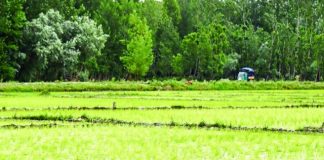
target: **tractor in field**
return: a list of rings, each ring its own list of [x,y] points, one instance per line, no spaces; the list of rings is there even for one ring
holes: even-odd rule
[[[241,68],[238,74],[238,80],[243,81],[250,81],[255,79],[255,73],[253,69],[249,67],[243,67],[245,68]]]

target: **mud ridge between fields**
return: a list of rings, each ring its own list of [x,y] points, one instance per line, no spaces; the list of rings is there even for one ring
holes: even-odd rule
[[[26,125],[14,124],[0,125],[0,128],[7,129],[16,129],[33,128],[48,128],[63,127],[67,127],[71,126],[76,127],[89,127],[95,125],[93,124],[69,124],[67,125],[54,123],[51,123],[47,124],[28,124]]]
[[[60,110],[176,110],[197,109],[201,110],[206,109],[211,109],[215,110],[224,109],[277,109],[304,108],[324,108],[324,104],[300,104],[302,105],[297,105],[277,106],[270,106],[250,107],[229,106],[225,107],[213,107],[195,106],[191,106],[185,107],[187,106],[176,105],[169,107],[99,107],[101,106],[93,107],[72,107],[74,106],[66,107],[51,107],[35,109],[26,107],[24,108],[8,108],[4,107],[0,108],[0,112],[11,111],[39,111]]]
[[[3,119],[26,120],[48,121],[79,122],[88,122],[83,126],[90,126],[96,124],[119,125],[133,126],[156,127],[181,127],[189,129],[194,128],[217,129],[242,130],[240,131],[258,131],[281,132],[285,132],[308,133],[324,133],[324,123],[323,121],[322,126],[318,127],[306,127],[294,130],[287,129],[281,128],[257,127],[253,127],[235,126],[218,123],[209,124],[204,122],[196,123],[178,123],[174,122],[166,123],[155,123],[141,122],[123,121],[125,120],[112,119],[90,118],[85,115],[77,118],[73,118],[72,116],[56,116],[41,115],[37,116],[22,116],[18,117],[16,116],[9,118],[1,118]],[[38,127],[54,127],[52,126],[47,126],[44,124]],[[37,125],[32,125],[29,127],[37,127]],[[56,123],[54,126],[58,126]],[[29,126],[27,124],[26,128]]]

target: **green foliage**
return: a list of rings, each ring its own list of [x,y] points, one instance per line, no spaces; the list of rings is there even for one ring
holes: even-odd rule
[[[201,27],[199,32],[192,33],[185,37],[181,45],[182,50],[183,54],[183,60],[185,72],[188,76],[192,76],[199,79],[204,79],[202,78],[209,79],[220,78],[223,72],[223,68],[226,60],[225,52],[228,46],[228,42],[224,26],[217,24],[213,23],[206,27]]]
[[[240,55],[239,55],[236,53],[231,53],[233,54],[229,54],[226,58],[224,65],[224,71],[225,77],[231,77],[231,75],[234,80],[234,76],[235,77],[237,73],[237,69],[239,65],[239,63]]]
[[[129,37],[126,43],[127,43],[127,49],[124,54],[121,58],[121,60],[124,64],[125,67],[129,73],[135,75],[136,78],[139,77],[145,76],[153,62],[152,43],[152,37],[151,32],[146,24],[146,23],[145,19],[144,21],[140,20],[136,13],[134,13],[130,15],[129,20],[130,27],[128,31],[128,35]]]
[[[26,2],[24,6],[24,10],[26,14],[26,16],[28,20],[32,20],[38,18],[39,14],[41,13],[45,13],[52,9],[59,11],[64,18],[71,19],[76,16],[77,16],[85,11],[84,7],[77,2],[81,0],[40,0],[42,1],[36,0],[26,0]]]
[[[152,32],[154,60],[148,75],[154,77],[167,77],[172,76],[172,69],[171,64],[172,58],[175,54],[179,52],[180,40],[181,42],[179,35],[177,31],[177,27],[173,23],[172,18],[167,14],[171,13],[166,10],[164,5],[163,5],[158,1],[152,0],[148,0],[141,4],[140,15],[147,20],[147,24]]]
[[[79,72],[89,72],[89,78],[98,80],[130,78],[129,73],[135,78],[162,79],[171,78],[175,75],[179,78],[192,78],[202,80],[218,79],[222,78],[236,79],[238,68],[249,66],[255,69],[257,80],[314,80],[319,81],[323,80],[323,55],[322,46],[324,4],[319,0],[305,1],[295,0],[285,1],[225,0],[162,0],[90,0],[9,0],[0,2],[0,80],[4,81],[11,80],[32,81],[43,80],[74,80],[78,79]],[[135,41],[135,36],[130,34],[135,26],[129,22],[135,12],[139,25],[145,24],[150,33],[145,36],[148,40]],[[33,35],[34,30],[25,33],[25,37],[21,37],[26,18],[29,26],[33,24],[38,36]],[[53,10],[58,11],[61,17],[54,15],[45,18],[40,22],[39,13],[44,14]],[[128,53],[142,52],[132,61],[126,58]],[[105,37],[100,35],[110,35]]]
[[[99,71],[98,72],[99,75],[98,78],[103,79],[107,79],[111,77],[117,77],[119,78],[125,76],[125,70],[123,64],[120,59],[123,53],[126,48],[125,39],[127,35],[128,27],[129,16],[137,6],[133,1],[123,0],[119,1],[109,0],[101,0],[99,7],[95,12],[94,16],[97,22],[101,24],[103,29],[105,33],[109,34],[107,41],[103,50],[102,55],[97,58]]]
[[[78,76],[80,81],[83,82],[85,82],[89,80],[89,73],[86,69],[86,71],[80,72]]]
[[[178,26],[180,22],[181,18],[181,14],[180,7],[178,1],[179,0],[163,0],[163,4],[167,14],[168,14],[169,17],[171,17],[172,21],[175,26]]]
[[[50,10],[45,14],[40,14],[39,18],[35,19],[27,24],[24,32],[26,53],[30,57],[26,60],[25,64],[28,70],[23,70],[28,75],[22,75],[22,80],[34,80],[43,79],[48,80],[65,79],[73,76],[76,72],[81,71],[90,70],[94,67],[96,67],[96,62],[90,63],[93,58],[100,55],[100,51],[104,46],[106,40],[106,36],[103,32],[100,25],[99,28],[95,22],[86,17],[77,17],[74,21],[66,20],[62,17],[58,11]],[[36,46],[34,48],[28,46]]]
[[[98,65],[96,61],[98,59],[95,59],[101,55],[101,51],[105,46],[106,40],[108,35],[104,33],[101,25],[98,26],[96,22],[92,20],[87,17],[78,17],[74,23],[78,28],[79,33],[76,35],[74,41],[75,41],[77,50],[80,52],[79,61],[79,70],[84,71],[88,71],[93,72],[98,70]]]
[[[321,74],[324,74],[323,71],[324,73],[324,33],[318,35],[317,36],[316,34],[314,42],[315,43],[314,47],[315,49],[315,56],[314,67],[316,71],[316,80],[319,81],[321,80]],[[324,27],[324,22],[323,25]]]
[[[17,70],[20,68],[19,61],[25,57],[25,55],[19,52],[19,44],[22,33],[22,30],[26,20],[25,15],[23,11],[23,4],[26,2],[23,0],[13,0],[9,1],[1,1],[0,4],[0,81],[7,80],[14,80]]]
[[[179,76],[183,74],[184,71],[183,66],[183,58],[182,54],[178,54],[174,56],[173,57],[172,61],[171,63],[174,74]]]

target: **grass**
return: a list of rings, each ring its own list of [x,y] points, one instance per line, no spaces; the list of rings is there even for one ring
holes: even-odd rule
[[[168,90],[303,90],[324,89],[324,82],[313,82],[283,81],[257,81],[253,82],[231,81],[205,81],[203,82],[195,81],[190,85],[187,84],[185,80],[179,81],[174,80],[158,81],[152,80],[154,81],[116,81],[94,82],[58,82],[54,83],[50,82],[20,83],[14,82],[4,83],[0,83],[0,92],[23,92],[62,91],[66,92],[69,91],[123,91],[145,91]]]
[[[324,151],[324,137],[320,134],[306,134],[259,132],[241,131],[193,129],[171,128],[161,127],[157,128],[135,127],[111,126],[96,126],[98,127],[84,128],[80,127],[48,128],[37,129],[33,128],[19,130],[9,129],[0,129],[0,159],[321,159]]]
[[[15,108],[38,108],[75,107],[111,107],[115,101],[117,108],[134,107],[165,107],[178,106],[191,107],[195,106],[214,107],[279,107],[295,105],[324,105],[324,94],[323,90],[275,90],[271,91],[261,90],[256,90],[240,91],[235,90],[231,91],[118,91],[96,92],[51,92],[46,95],[44,95],[38,92],[30,92],[26,93],[18,92],[10,92],[0,93],[0,108],[5,107],[6,109]]]

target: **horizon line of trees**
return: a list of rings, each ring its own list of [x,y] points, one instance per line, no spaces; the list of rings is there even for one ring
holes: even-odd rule
[[[203,80],[222,79],[222,78],[235,79],[237,75],[239,68],[247,66],[255,69],[257,79],[274,80],[323,80],[324,62],[324,3],[320,0],[212,0],[144,0],[36,0],[6,0],[0,2],[0,81],[16,80],[21,81],[87,80],[92,79],[100,80],[115,79],[161,79],[174,77]]]

